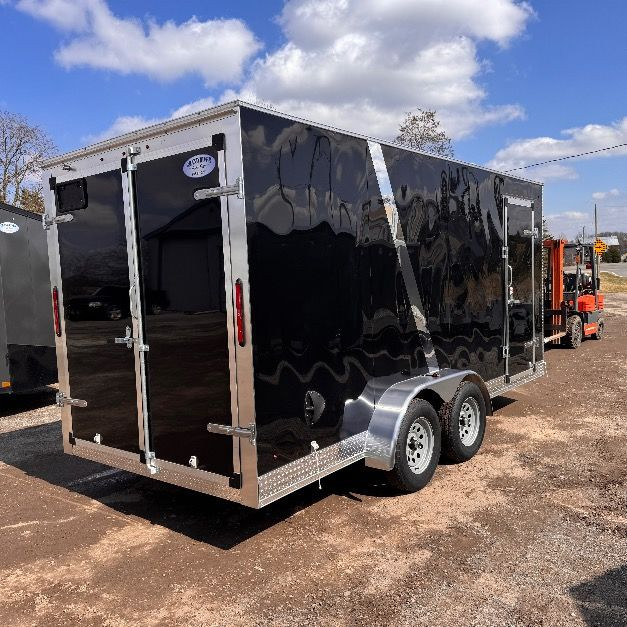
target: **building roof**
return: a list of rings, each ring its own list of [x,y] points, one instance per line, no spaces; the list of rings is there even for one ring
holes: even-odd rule
[[[619,246],[618,236],[603,236],[596,238],[602,241],[608,246]],[[592,236],[586,237],[582,243],[587,244],[593,244],[596,239]]]

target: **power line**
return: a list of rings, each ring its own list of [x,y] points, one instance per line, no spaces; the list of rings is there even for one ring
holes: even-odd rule
[[[506,173],[538,166],[574,158],[588,155],[610,150],[618,148],[627,146],[627,142],[613,146],[601,148],[594,150],[558,158],[536,163],[515,168],[503,171]]]

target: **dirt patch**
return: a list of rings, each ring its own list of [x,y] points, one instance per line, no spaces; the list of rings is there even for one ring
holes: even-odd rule
[[[398,495],[389,490],[379,474],[358,464],[322,481],[322,491],[315,484],[258,512],[62,454],[60,426],[51,393],[22,400],[9,399],[0,411],[0,528],[4,546],[0,561],[0,624],[7,625],[295,625],[627,625],[627,432],[624,408],[627,404],[627,294],[608,294],[606,301],[606,339],[585,341],[577,351],[557,348],[546,352],[549,376],[527,385],[497,402],[480,454],[464,465],[440,465],[432,483],[417,495]]]

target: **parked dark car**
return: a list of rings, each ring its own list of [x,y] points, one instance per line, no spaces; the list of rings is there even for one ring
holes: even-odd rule
[[[68,319],[75,320],[96,319],[101,320],[119,320],[130,317],[128,289],[120,286],[105,286],[97,289],[90,295],[72,297],[66,305]],[[148,305],[147,314],[159,314],[165,305],[163,294],[159,292],[150,292],[147,299]]]

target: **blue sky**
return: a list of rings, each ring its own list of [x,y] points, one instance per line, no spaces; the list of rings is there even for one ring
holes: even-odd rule
[[[414,106],[437,109],[454,142],[457,158],[504,169],[627,142],[627,48],[624,35],[627,4],[619,0],[590,1],[439,0],[248,0],[171,2],[152,0],[0,0],[0,108],[23,114],[48,131],[62,152],[97,139],[238,96],[274,104],[277,109],[388,139],[393,138],[403,112]],[[573,235],[584,222],[590,226],[594,201],[599,204],[601,229],[627,229],[627,150],[623,149],[520,172],[545,182],[545,209],[554,232]]]

